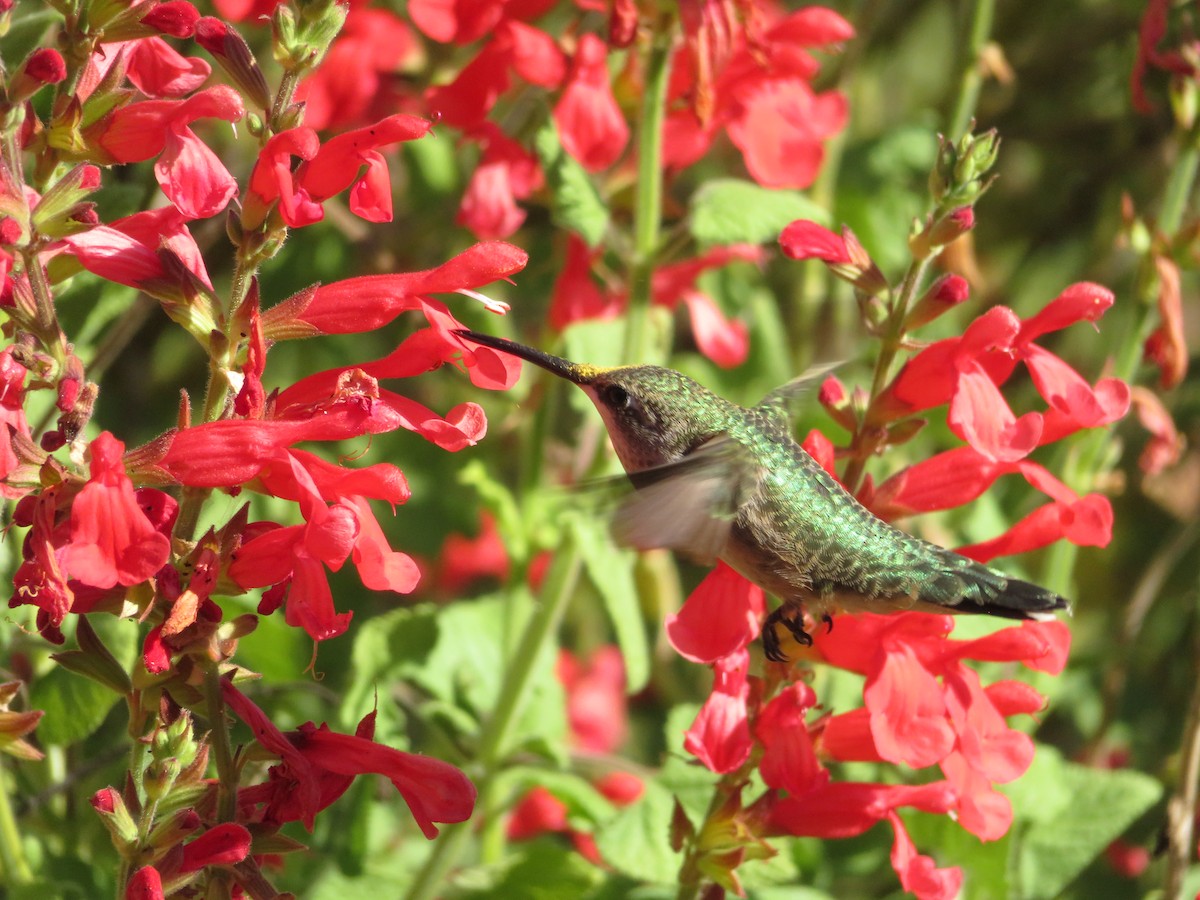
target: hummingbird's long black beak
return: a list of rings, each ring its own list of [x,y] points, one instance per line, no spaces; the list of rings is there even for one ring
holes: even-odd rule
[[[578,385],[585,385],[592,382],[600,369],[594,366],[574,363],[533,348],[502,338],[488,334],[459,329],[455,331],[458,336],[475,343],[510,354],[534,364]]]

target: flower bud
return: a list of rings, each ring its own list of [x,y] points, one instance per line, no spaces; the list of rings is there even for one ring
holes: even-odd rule
[[[935,282],[909,311],[903,325],[903,331],[906,333],[932,321],[968,298],[970,287],[965,278],[956,274],[948,274]]]
[[[120,793],[112,787],[107,787],[96,792],[91,799],[91,804],[101,818],[102,822],[109,831],[117,850],[131,849],[137,845],[139,838],[138,830]]]
[[[98,167],[88,164],[79,164],[69,171],[47,190],[32,212],[32,224],[39,234],[51,237],[58,237],[82,230],[79,217],[91,208],[85,199],[101,185],[101,173]]]
[[[929,189],[939,208],[970,205],[985,191],[991,180],[985,177],[996,161],[999,148],[999,138],[994,129],[978,136],[968,133],[955,144],[941,136],[936,163],[930,176]]]
[[[247,42],[232,26],[214,17],[203,17],[195,25],[195,41],[213,56],[230,77],[238,88],[255,107],[268,111],[271,104],[270,93],[264,76]]]
[[[835,376],[830,375],[823,382],[818,393],[818,400],[834,421],[847,430],[853,432],[856,427],[856,416],[849,397],[843,384]]]

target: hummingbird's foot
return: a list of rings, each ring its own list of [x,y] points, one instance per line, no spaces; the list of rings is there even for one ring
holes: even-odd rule
[[[814,639],[803,629],[803,609],[797,605],[785,603],[770,613],[764,623],[762,638],[764,652],[768,660],[775,662],[788,662],[788,656],[782,649],[779,635],[775,626],[781,624],[786,627],[796,642],[806,647],[811,646]]]
[[[831,634],[833,630],[833,626],[834,624],[832,616],[828,613],[824,613],[822,616],[822,621],[826,624],[827,628],[827,634]]]

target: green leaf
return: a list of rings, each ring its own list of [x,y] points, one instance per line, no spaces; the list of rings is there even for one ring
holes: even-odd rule
[[[605,205],[588,174],[579,163],[563,149],[552,119],[548,119],[534,136],[534,148],[544,171],[552,202],[552,218],[556,224],[577,234],[591,247],[599,244],[608,226],[609,214]]]
[[[543,838],[522,845],[520,852],[496,866],[464,873],[457,879],[458,883],[467,885],[467,890],[455,891],[450,895],[456,898],[504,898],[508,900],[558,900],[565,897],[582,897],[604,879],[603,873],[565,842],[551,838]]]
[[[619,871],[638,880],[662,884],[676,883],[683,856],[670,849],[670,832],[674,803],[672,795],[654,780],[645,782],[645,792],[638,802],[624,809],[596,831],[595,838],[602,858]]]
[[[46,711],[36,731],[39,742],[45,744],[66,745],[87,737],[100,727],[110,711],[123,698],[109,687],[60,667],[56,668],[33,683],[30,696],[30,708]],[[138,629],[135,621],[104,616],[92,616],[90,622],[98,639],[118,665],[128,671],[137,654]]]
[[[702,244],[723,244],[742,243],[762,244],[775,241],[784,227],[797,219],[810,219],[826,226],[829,221],[829,212],[798,192],[765,188],[752,182],[738,179],[715,179],[707,182],[692,197],[690,227],[693,237]]]
[[[573,532],[589,578],[602,597],[612,622],[625,663],[627,693],[638,693],[647,683],[649,675],[649,646],[638,600],[638,594],[633,574],[634,555],[629,551],[616,548],[603,521],[573,515],[566,518],[567,525]]]
[[[1010,866],[1012,893],[1028,900],[1056,897],[1068,885],[1135,820],[1159,800],[1163,786],[1153,777],[1131,770],[1101,770],[1063,761],[1055,749],[1040,744],[1030,770],[1007,791],[1017,811],[1033,821],[1016,832]]]

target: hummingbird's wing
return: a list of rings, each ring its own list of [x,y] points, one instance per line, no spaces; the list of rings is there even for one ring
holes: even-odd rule
[[[725,547],[736,513],[757,484],[757,470],[749,456],[732,438],[723,433],[710,439],[678,461],[630,473],[629,477],[636,489],[619,505],[612,528],[619,543],[639,549],[668,548],[683,552],[699,563],[712,564]]]
[[[778,409],[786,412],[789,406],[805,393],[819,386],[826,376],[843,365],[843,361],[832,361],[811,366],[795,378],[774,389],[765,396],[758,406]]]

